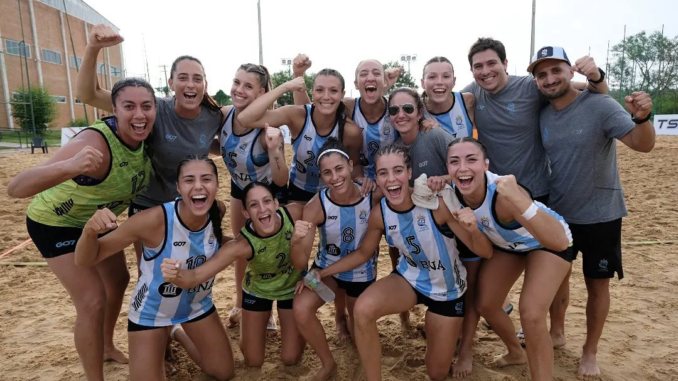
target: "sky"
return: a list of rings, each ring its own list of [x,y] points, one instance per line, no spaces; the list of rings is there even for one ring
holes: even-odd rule
[[[410,69],[418,84],[426,61],[438,54],[449,58],[455,66],[456,92],[472,81],[467,55],[469,48],[478,37],[493,37],[506,45],[509,74],[525,75],[529,63],[532,0],[420,0],[407,2],[390,0],[261,0],[261,14],[264,63],[271,73],[288,68],[280,64],[282,58],[293,58],[299,53],[307,54],[314,64],[309,71],[314,72],[329,67],[339,70],[347,81],[346,96],[359,96],[353,85],[355,67],[362,59],[375,58],[382,62],[397,61],[402,54],[416,54],[416,61],[410,64]],[[165,83],[162,65],[167,65],[167,76],[172,60],[187,53],[198,58],[204,63],[210,94],[222,88],[228,95],[234,73],[240,64],[249,62],[258,63],[257,0],[84,0],[119,28],[125,40],[123,47],[127,76],[144,76],[147,60],[152,85],[158,87]],[[600,67],[605,68],[609,40],[611,46],[622,41],[626,24],[626,35],[660,30],[664,24],[664,35],[671,37],[678,36],[678,0],[537,0],[535,50],[542,46],[563,46],[572,61],[590,53]]]

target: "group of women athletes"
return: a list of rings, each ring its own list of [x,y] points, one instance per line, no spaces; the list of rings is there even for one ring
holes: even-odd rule
[[[215,275],[235,262],[237,303],[228,321],[241,326],[240,348],[247,366],[259,366],[264,362],[266,331],[272,327],[272,304],[276,301],[281,328],[281,359],[286,366],[298,363],[308,342],[323,363],[315,378],[331,378],[337,367],[316,312],[325,302],[302,282],[302,271],[309,270],[334,291],[339,333],[349,334],[356,344],[367,380],[381,379],[380,345],[376,322],[383,315],[406,312],[416,304],[426,304],[425,331],[436,333],[427,335],[426,367],[432,380],[471,374],[471,345],[480,310],[491,325],[506,324],[507,315],[498,313],[510,288],[491,288],[492,272],[503,271],[497,257],[516,254],[528,259],[520,309],[526,338],[546,330],[548,268],[566,255],[571,239],[567,224],[558,215],[533,199],[512,177],[490,174],[483,144],[472,138],[474,97],[452,92],[455,77],[451,62],[439,56],[426,63],[422,84],[427,95],[424,100],[412,89],[395,89],[387,99],[384,95],[399,73],[385,73],[377,60],[364,60],[356,68],[355,83],[361,94],[357,99],[344,98],[345,80],[339,72],[327,68],[316,73],[309,103],[305,98],[305,85],[301,76],[272,90],[268,71],[262,65],[244,64],[236,71],[231,90],[233,106],[218,107],[207,94],[205,73],[199,59],[182,55],[173,63],[169,85],[176,95],[170,99],[155,98],[152,86],[140,79],[122,79],[109,91],[98,87],[95,61],[100,49],[120,43],[123,38],[105,25],[94,26],[78,78],[78,99],[114,114],[80,133],[43,164],[18,174],[7,187],[11,197],[34,197],[26,213],[29,234],[76,306],[75,343],[88,380],[103,380],[103,360],[129,361],[113,344],[113,332],[129,277],[122,249],[134,244],[137,252],[139,279],[129,303],[128,326],[131,380],[165,380],[164,357],[168,340],[177,339],[200,368],[220,380],[234,376],[234,361],[229,339],[211,298]],[[413,203],[413,158],[406,147],[427,134],[424,119],[435,120],[451,141],[438,153],[444,173],[428,173],[428,190],[458,199],[460,208],[442,201],[429,208]],[[206,155],[219,152],[231,174],[231,198],[229,208],[216,199],[219,182],[215,163]],[[377,254],[382,235],[397,255],[390,275],[377,280]],[[282,124],[290,127],[294,156],[290,171],[283,152]],[[299,105],[272,108],[277,98],[292,90]],[[297,75],[311,66],[309,58],[300,54],[294,62]],[[229,213],[234,238],[223,236],[220,220]],[[497,365],[526,362],[511,352],[497,359]],[[316,227],[320,238],[313,264],[308,268]],[[129,219],[118,227],[116,218],[129,205]],[[527,359],[537,356],[528,344]],[[461,244],[469,252],[460,259]]]

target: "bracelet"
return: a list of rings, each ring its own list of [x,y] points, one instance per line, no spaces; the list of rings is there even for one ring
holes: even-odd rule
[[[537,213],[539,209],[536,204],[532,203],[521,215],[525,220],[529,220],[533,218]]]

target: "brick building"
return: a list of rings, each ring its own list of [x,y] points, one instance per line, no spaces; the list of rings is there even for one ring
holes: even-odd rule
[[[77,74],[76,65],[80,66],[84,54],[89,32],[93,25],[102,23],[110,25],[117,31],[117,27],[81,0],[65,0],[65,10],[63,0],[0,0],[0,128],[19,128],[11,116],[10,102],[13,93],[22,86],[26,86],[29,78],[31,86],[43,85],[58,103],[58,115],[50,127],[64,127],[70,125],[71,120],[85,117],[85,106],[75,98],[75,90]],[[99,85],[103,88],[110,89],[114,83],[124,76],[124,61],[122,45],[103,49],[98,58]],[[91,123],[100,116],[100,112],[86,105],[87,114]],[[28,67],[28,77],[26,73],[26,62]]]

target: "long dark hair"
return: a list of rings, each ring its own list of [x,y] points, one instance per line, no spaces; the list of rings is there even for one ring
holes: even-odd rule
[[[222,219],[221,214],[216,197],[209,209],[209,218],[212,223],[213,232],[217,240],[218,245],[220,246],[222,241],[223,235],[221,224]],[[179,182],[180,174],[182,167],[191,162],[196,161],[200,161],[208,163],[212,168],[213,173],[218,183],[218,170],[213,160],[209,159],[206,155],[202,156],[196,155],[188,155],[185,159],[180,162],[177,169],[177,183]]]
[[[243,196],[241,200],[243,207],[243,209],[246,209],[247,197],[250,191],[257,187],[262,187],[264,188],[270,193],[274,200],[275,200],[275,196],[271,190],[269,185],[263,183],[259,181],[252,181],[254,182],[250,182],[247,186],[244,187],[242,192]]]
[[[338,133],[339,141],[343,143],[343,137],[344,127],[346,122],[346,118],[345,111],[346,107],[342,101],[339,102],[339,105],[335,114],[339,127]],[[315,80],[320,76],[333,76],[339,79],[341,84],[341,91],[343,92],[345,89],[345,81],[343,76],[337,70],[329,68],[325,68],[316,74],[314,80],[314,86],[315,84]]]
[[[175,59],[171,67],[170,77],[173,78],[176,70],[178,63],[185,60],[190,60],[195,62],[199,64],[203,71],[203,74],[206,80],[206,76],[204,67],[199,59],[189,55],[183,55]],[[221,106],[206,92],[205,92],[202,99],[200,104],[210,110],[215,111],[221,113]]]

